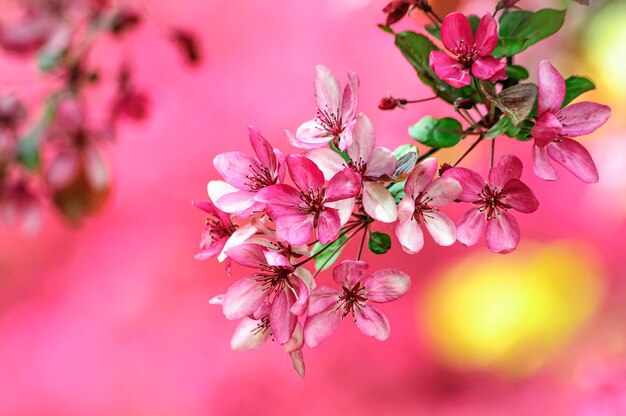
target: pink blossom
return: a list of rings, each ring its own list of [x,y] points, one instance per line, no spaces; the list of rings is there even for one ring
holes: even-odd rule
[[[258,321],[266,318],[275,340],[281,344],[288,343],[295,330],[298,316],[303,315],[308,307],[309,288],[313,283],[309,273],[301,269],[297,272],[287,257],[277,252],[267,250],[259,244],[242,244],[227,251],[227,256],[241,265],[257,269],[256,273],[243,278],[231,285],[224,296],[223,305],[223,312],[227,319],[234,320],[251,317]]]
[[[220,262],[226,258],[225,251],[245,242],[256,233],[257,229],[251,224],[238,228],[232,223],[229,215],[220,210],[209,200],[197,200],[192,202],[194,206],[208,214],[205,223],[205,229],[202,234],[200,245],[201,252],[194,257],[199,260],[205,260],[217,255]]]
[[[319,166],[325,177],[329,179],[347,167],[351,169],[361,177],[363,188],[363,207],[367,214],[378,221],[389,223],[397,220],[397,209],[393,196],[380,180],[385,177],[390,178],[395,171],[397,162],[394,153],[385,147],[375,147],[375,136],[371,121],[361,113],[357,118],[353,131],[353,143],[346,149],[351,161],[346,163],[340,155],[328,148],[322,148],[311,151],[307,156]]]
[[[506,61],[497,59],[490,55],[495,48],[498,42],[497,24],[494,18],[487,13],[481,20],[474,36],[468,18],[463,14],[456,12],[448,15],[443,21],[441,29],[441,38],[445,48],[455,57],[452,57],[441,51],[432,51],[430,55],[430,65],[437,76],[450,85],[457,88],[469,85],[473,76],[477,78],[493,82],[506,79]]]
[[[327,67],[318,64],[316,68],[315,93],[317,104],[317,114],[315,119],[305,122],[297,129],[295,136],[288,131],[286,133],[293,145],[300,148],[318,148],[332,140],[341,150],[345,150],[352,142],[352,131],[357,113],[359,81],[357,75],[352,72],[348,72],[349,81],[342,94],[339,82]]]
[[[337,328],[341,320],[351,313],[356,324],[360,331],[379,340],[383,341],[388,338],[390,330],[388,319],[371,303],[385,303],[397,299],[408,292],[411,282],[409,276],[399,271],[391,269],[385,269],[377,271],[370,275],[366,275],[366,271],[369,266],[363,261],[346,260],[333,270],[333,279],[342,288],[339,290],[323,286],[314,289],[310,295],[308,315],[304,325],[304,341],[310,347],[315,347],[328,338]]]
[[[579,102],[561,109],[566,91],[565,81],[558,71],[546,60],[542,60],[538,68],[538,118],[532,130],[532,135],[534,139],[533,153],[534,161],[534,173],[541,178],[547,180],[557,180],[558,176],[550,160],[554,160],[563,166],[584,182],[593,183],[598,181],[598,173],[595,165],[588,151],[581,144],[569,138],[585,135],[593,132],[607,121],[611,112],[610,107],[592,102]]]
[[[0,189],[0,212],[4,221],[8,226],[19,225],[24,232],[31,235],[36,234],[41,225],[41,214],[40,203],[28,184],[24,179],[18,178],[13,178],[5,181]]]
[[[523,213],[533,213],[538,207],[538,202],[531,190],[519,180],[521,176],[523,167],[521,162],[517,157],[510,155],[504,155],[497,166],[493,167],[489,173],[489,181],[485,182],[477,173],[465,168],[452,168],[445,171],[442,176],[456,179],[460,184],[463,190],[458,199],[464,202],[470,202],[474,207],[456,221],[457,233],[457,240],[468,247],[476,244],[486,229],[486,240],[488,248],[492,251],[498,253],[509,253],[517,247],[520,239],[520,230],[517,221],[508,211],[513,209]]]
[[[225,212],[244,215],[251,212],[263,210],[264,205],[254,198],[258,191],[265,187],[281,182],[284,177],[283,157],[277,149],[273,149],[256,128],[252,126],[249,127],[250,141],[257,157],[252,157],[244,153],[235,151],[224,153],[216,156],[213,163],[217,171],[221,174],[225,181],[211,181],[208,185],[208,194],[218,208]]]
[[[360,177],[347,167],[332,177],[326,187],[323,173],[314,162],[304,156],[290,155],[286,160],[289,173],[297,188],[284,184],[280,184],[265,188],[257,194],[257,200],[267,203],[267,211],[269,215],[276,223],[276,234],[278,239],[296,245],[307,243],[315,228],[320,243],[324,244],[336,239],[343,223],[347,221],[354,205],[352,198],[356,197],[360,191]],[[349,204],[344,204],[338,207],[333,207],[332,203],[348,199]]]
[[[444,246],[452,245],[456,240],[456,232],[454,223],[449,217],[438,210],[439,206],[447,205],[459,197],[462,191],[461,187],[457,181],[450,177],[442,177],[433,180],[439,164],[435,158],[429,158],[417,165],[405,182],[405,196],[398,205],[399,222],[396,227],[396,235],[405,252],[412,254],[419,252],[422,248],[424,243],[423,235],[420,225],[423,223],[437,244]]]

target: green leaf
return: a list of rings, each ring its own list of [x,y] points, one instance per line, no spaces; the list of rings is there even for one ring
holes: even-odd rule
[[[346,241],[345,233],[342,230],[337,240],[323,245],[316,243],[311,253],[313,255],[321,252],[315,259],[315,267],[317,271],[327,270],[337,260],[343,249],[343,245]]]
[[[521,128],[519,126],[515,126],[508,117],[504,116],[499,120],[486,132],[485,136],[489,138],[495,138],[504,135],[511,137],[515,137],[519,133]]]
[[[389,26],[383,24],[379,24],[378,27],[385,32],[392,34],[395,34],[394,30]]]
[[[329,147],[343,158],[345,162],[350,162],[350,158],[346,151],[345,150],[343,151],[337,148],[332,140],[329,143]]]
[[[387,234],[379,232],[371,232],[369,238],[368,247],[373,253],[378,254],[385,254],[391,247],[391,237]]]
[[[511,65],[507,66],[506,71],[507,77],[518,81],[524,80],[528,78],[529,78],[529,74],[527,70],[523,67],[518,65]]]
[[[492,54],[497,57],[508,56],[513,56],[525,50],[529,47],[554,34],[562,27],[565,18],[566,10],[543,9],[536,12],[524,10],[513,11],[502,16],[499,29],[499,42]]]
[[[388,189],[393,197],[396,204],[397,204],[404,198],[405,194],[404,188],[406,180],[403,180],[403,181],[391,183],[391,184],[387,186]]]
[[[29,170],[34,171],[38,169],[40,164],[40,158],[39,144],[41,140],[41,137],[50,124],[55,118],[58,101],[55,96],[50,96],[46,101],[42,116],[32,130],[23,138],[18,142],[17,153],[17,159],[19,163]]]
[[[413,153],[418,154],[418,150],[417,147],[411,144],[404,144],[395,149],[394,152],[396,159],[400,159],[403,156],[408,153]]]
[[[431,116],[428,116],[423,118],[416,124],[409,128],[409,135],[416,140],[430,147],[440,148],[445,147],[453,147],[460,141],[463,136],[462,131],[462,126],[460,122],[452,118],[447,118],[437,119]]]
[[[531,131],[534,125],[533,121],[528,120],[523,121],[520,125],[521,129],[518,134],[515,135],[516,140],[525,141],[531,140],[531,137],[528,137],[531,135]]]
[[[566,81],[566,92],[562,107],[566,106],[570,103],[576,98],[582,94],[588,91],[595,89],[595,85],[589,78],[574,76],[570,76]]]
[[[422,82],[431,87],[435,94],[450,103],[454,103],[455,99],[467,97],[474,98],[478,101],[475,91],[470,87],[466,87],[459,89],[452,87],[437,77],[430,67],[429,62],[430,51],[439,50],[426,36],[409,31],[396,33],[395,39],[395,43],[407,60],[413,66]]]

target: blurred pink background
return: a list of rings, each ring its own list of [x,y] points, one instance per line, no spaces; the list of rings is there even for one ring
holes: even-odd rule
[[[413,288],[409,295],[383,308],[393,326],[390,339],[384,343],[362,336],[348,321],[321,347],[304,350],[308,376],[300,381],[282,349],[270,343],[257,352],[234,353],[228,344],[236,323],[225,320],[219,308],[207,303],[245,271],[235,268],[231,279],[217,261],[194,261],[204,216],[191,207],[191,200],[205,197],[206,183],[217,175],[211,163],[215,154],[234,149],[248,151],[247,126],[254,123],[273,144],[291,152],[283,129],[294,129],[314,114],[313,79],[315,64],[325,63],[344,83],[347,70],[355,70],[361,78],[360,109],[374,121],[379,143],[392,148],[409,141],[406,129],[424,115],[447,116],[448,108],[428,103],[390,112],[377,110],[378,101],[389,92],[412,99],[430,96],[393,44],[393,38],[376,27],[383,19],[384,0],[241,1],[142,1],[154,20],[122,44],[104,45],[100,57],[121,49],[134,57],[139,82],[152,94],[152,117],[140,125],[126,125],[107,153],[115,177],[114,196],[105,211],[74,230],[49,213],[39,234],[31,238],[12,228],[0,232],[0,415],[320,415],[626,415],[626,257],[626,169],[625,106],[626,90],[615,82],[611,56],[624,56],[624,28],[611,22],[626,13],[620,2],[589,10],[573,4],[563,33],[523,57],[532,74],[540,58],[549,57],[564,74],[588,74],[597,81],[598,90],[584,98],[610,103],[614,111],[612,119],[597,133],[582,139],[599,166],[601,183],[585,186],[563,170],[559,183],[543,183],[530,172],[530,144],[498,139],[498,156],[509,150],[521,156],[527,167],[523,177],[542,202],[538,213],[519,217],[524,233],[519,251],[505,257],[488,253],[483,243],[471,249],[456,245],[446,250],[429,243],[422,253],[410,257],[395,247],[389,256],[366,255],[373,268],[391,264],[413,276]],[[159,21],[188,25],[200,36],[205,59],[198,70],[181,66],[174,50],[162,44]],[[9,83],[23,62],[0,57],[1,81]],[[492,10],[491,2],[468,1],[458,9],[479,14]],[[470,162],[480,173],[486,173],[487,148]],[[599,39],[586,26],[606,29],[607,25],[621,31]],[[529,9],[561,4],[528,1]],[[455,152],[442,153],[441,162],[456,159]],[[398,27],[418,29],[415,23],[406,21]]]

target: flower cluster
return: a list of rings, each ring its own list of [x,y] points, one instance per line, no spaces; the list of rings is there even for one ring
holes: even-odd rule
[[[374,228],[392,227],[400,247],[408,254],[418,254],[424,247],[424,229],[438,246],[477,245],[484,233],[487,247],[494,253],[511,253],[520,243],[521,231],[515,215],[534,213],[540,205],[532,190],[522,181],[523,163],[516,155],[504,154],[495,162],[495,142],[507,136],[523,143],[531,141],[535,174],[544,180],[558,179],[552,161],[556,161],[585,182],[597,182],[598,175],[589,153],[571,138],[591,133],[609,119],[610,108],[586,101],[568,105],[575,96],[569,86],[579,95],[591,81],[574,76],[567,82],[547,60],[538,64],[538,85],[521,82],[527,69],[513,64],[513,57],[527,45],[501,43],[500,36],[516,36],[499,30],[495,15],[504,9],[501,19],[519,19],[506,25],[520,31],[534,18],[508,10],[515,2],[499,3],[494,13],[479,18],[454,12],[441,21],[425,1],[393,1],[384,9],[388,15],[386,31],[394,35],[397,44],[436,97],[414,100],[385,97],[378,108],[388,110],[438,98],[448,102],[461,119],[425,117],[409,129],[409,136],[430,149],[424,150],[412,143],[393,150],[378,145],[371,119],[358,111],[359,77],[350,71],[345,88],[327,67],[317,66],[315,79],[316,117],[286,135],[298,152],[285,155],[269,143],[254,126],[248,129],[254,156],[234,151],[215,156],[214,167],[224,179],[208,182],[209,199],[193,203],[207,214],[198,259],[216,258],[253,269],[210,302],[221,306],[226,319],[240,320],[230,345],[237,351],[255,349],[270,338],[286,349],[299,376],[304,376],[303,346],[316,347],[332,335],[342,320],[349,316],[361,332],[378,340],[388,339],[391,326],[377,304],[391,302],[409,292],[411,277],[397,269],[369,270],[362,256],[366,246],[374,255],[387,253],[394,238]],[[422,10],[434,23],[426,29],[440,39],[449,56],[424,35],[411,32],[396,33],[388,26],[413,9]],[[491,142],[491,165],[485,177],[460,163],[481,144]],[[332,270],[332,286],[319,284],[317,277],[340,258],[343,248],[355,237],[360,241],[356,258],[342,260]],[[471,137],[476,138],[455,162],[441,163],[431,156],[444,147],[453,147]],[[455,219],[446,208],[454,203],[464,206],[466,212]],[[528,43],[540,41],[529,36]]]
[[[16,80],[17,89],[13,93],[3,92],[0,96],[0,212],[8,224],[19,223],[27,232],[35,232],[39,227],[41,206],[52,205],[66,219],[74,223],[95,212],[105,203],[110,190],[110,173],[105,163],[102,147],[115,139],[118,125],[123,121],[142,121],[149,115],[151,97],[135,83],[136,75],[130,60],[119,60],[116,75],[108,79],[100,68],[104,62],[96,46],[109,37],[121,42],[143,23],[145,17],[126,3],[107,0],[21,0],[10,7],[0,23],[0,49],[10,55],[37,62],[40,74],[35,80]],[[197,42],[190,32],[171,26],[169,38],[188,63],[195,64],[200,60]],[[111,93],[105,102],[92,91],[103,86]],[[38,88],[37,96],[44,97],[42,103],[26,99],[33,93],[22,89]],[[43,110],[40,115],[35,114],[41,106]],[[112,59],[106,56],[108,66]]]

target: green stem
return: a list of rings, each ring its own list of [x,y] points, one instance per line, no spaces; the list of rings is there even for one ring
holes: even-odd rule
[[[427,158],[433,154],[440,150],[440,148],[432,148],[425,153],[417,158],[416,163],[416,164]]]
[[[477,145],[484,139],[484,135],[481,135],[467,150],[453,165],[453,167],[456,167]]]
[[[358,229],[346,239],[343,243],[338,246],[331,256],[328,257],[316,272],[313,276],[313,279],[315,279],[328,263],[332,258],[336,252],[340,250],[357,234],[358,234],[363,227],[361,227]],[[305,262],[311,259],[312,258],[308,258]],[[295,264],[294,267],[296,267]]]

